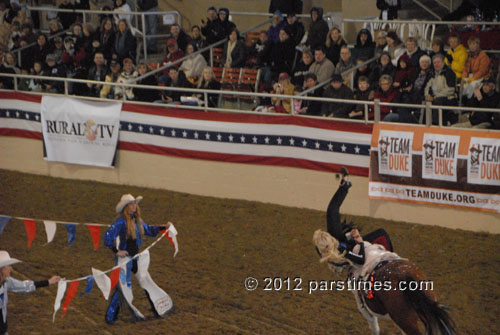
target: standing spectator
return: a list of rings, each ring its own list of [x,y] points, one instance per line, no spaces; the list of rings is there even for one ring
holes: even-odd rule
[[[283,13],[287,13],[292,12],[301,14],[302,13],[303,5],[303,1],[301,0],[271,0],[270,3],[269,9],[269,13],[273,13],[277,10],[281,11]]]
[[[455,73],[458,79],[461,80],[463,71],[465,67],[465,65],[467,58],[467,52],[466,48],[462,44],[460,35],[456,33],[451,33],[448,38],[448,43],[450,47],[448,51],[448,55],[452,57],[451,63],[448,57],[445,62],[447,66],[451,66],[451,68]]]
[[[167,52],[165,57],[163,61],[164,64],[171,62],[173,63],[174,62],[184,57],[185,53],[181,50],[179,49],[176,40],[173,38],[171,38],[167,40]],[[179,67],[180,67],[181,63],[178,63],[174,66]],[[167,71],[163,72],[166,76],[167,72]]]
[[[42,76],[65,78],[66,76],[66,72],[63,65],[57,65],[57,60],[55,54],[48,54],[46,57],[46,68],[42,72]],[[54,93],[64,93],[64,81],[59,81],[53,80],[55,81],[43,81],[42,86],[45,92]]]
[[[364,76],[360,76],[355,83],[357,88],[354,92],[354,100],[367,101],[373,101],[374,97],[374,92],[371,88],[370,82],[368,77]],[[364,119],[365,109],[365,104],[359,104],[355,106],[353,112],[349,113],[349,117],[353,119]]]
[[[295,47],[294,42],[288,35],[285,30],[286,29],[281,29],[279,33],[279,41],[273,45],[271,55],[271,68],[272,72],[277,74],[284,73],[288,73],[292,70],[295,57]]]
[[[433,56],[432,60],[434,68],[432,74],[432,76],[425,88],[425,100],[432,103],[433,105],[450,106],[457,106],[456,87],[456,75],[450,68],[445,65],[444,60],[444,56],[441,54],[437,54]],[[456,115],[451,111],[443,111],[443,124],[452,123],[456,123]],[[439,119],[437,110],[432,110],[432,124],[437,125]]]
[[[297,18],[295,12],[290,12],[287,14],[286,23],[287,23],[285,28],[287,33],[290,37],[295,43],[295,45],[299,45],[302,40],[305,33],[305,28],[303,24]]]
[[[100,45],[107,61],[110,61],[114,52],[115,40],[116,37],[113,22],[111,18],[106,18],[103,22],[100,28],[96,34],[99,39]]]
[[[469,107],[482,108],[497,108],[500,96],[498,92],[496,92],[496,81],[491,77],[490,79],[484,80],[481,87],[477,87],[474,91],[473,97],[469,103]],[[459,127],[483,129],[491,128],[492,124],[492,113],[488,112],[483,112],[473,111],[466,122],[453,125]]]
[[[364,28],[359,31],[357,38],[356,43],[352,52],[354,61],[355,61],[359,58],[365,58],[366,60],[370,59],[374,57],[375,48],[375,44],[372,40],[372,37],[370,31]]]
[[[479,86],[482,79],[487,77],[491,74],[489,73],[490,67],[490,60],[484,51],[481,50],[480,46],[480,42],[479,38],[475,37],[471,37],[468,41],[469,51],[468,58],[466,63],[462,74],[462,78],[465,82],[463,89],[463,94],[469,99],[473,96],[474,90]]]
[[[332,77],[331,83],[325,90],[322,96],[326,98],[343,99],[353,99],[353,94],[352,90],[343,83],[342,75],[338,74],[334,74]],[[353,109],[354,105],[348,103],[336,102],[328,102],[322,104],[321,115],[329,117],[348,118],[350,113]]]
[[[206,41],[201,35],[201,31],[199,26],[195,25],[191,27],[191,43],[194,43],[198,51],[199,50],[204,48],[207,46]],[[204,55],[206,60],[208,61],[209,53],[210,52],[205,52]]]
[[[377,8],[382,11],[381,12],[379,18],[379,19],[384,20],[394,20],[398,18],[398,10],[401,9],[401,0],[377,0]]]
[[[342,37],[340,29],[337,27],[333,27],[329,32],[326,38],[326,43],[325,41],[326,49],[326,56],[336,67],[338,63],[340,58],[340,51],[341,47],[347,45],[346,41]]]
[[[202,72],[202,74],[199,79],[197,85],[197,89],[217,90],[221,90],[221,85],[215,78],[215,76],[211,67],[205,67]],[[207,98],[208,100],[208,107],[213,108],[217,107],[218,103],[219,95],[217,94],[208,94]],[[204,99],[204,97],[198,96],[199,99]]]
[[[383,50],[389,52],[392,62],[395,68],[397,66],[399,57],[403,54],[404,54],[405,50],[404,46],[402,42],[396,33],[397,32],[389,32],[386,37],[387,42],[387,46]]]
[[[419,62],[420,58],[427,53],[419,48],[417,39],[413,37],[409,37],[406,41],[406,50],[405,54],[409,56],[412,64],[413,68],[418,69],[419,66]]]
[[[157,31],[158,15],[153,13],[158,12],[158,0],[138,0],[137,3],[141,11],[146,12],[145,18],[146,24],[146,31],[145,33],[147,37],[147,53],[157,53],[156,39],[152,36],[156,35]]]
[[[125,19],[121,19],[118,24],[118,28],[115,35],[114,42],[114,49],[115,57],[118,62],[122,62],[126,58],[136,59],[136,49],[137,51],[136,39],[129,28]]]
[[[183,31],[179,25],[179,24],[175,23],[170,26],[170,34],[169,38],[174,38],[176,41],[178,46],[182,51],[186,52],[186,48],[188,44],[190,41],[190,37]]]
[[[333,64],[330,60],[326,58],[325,48],[321,46],[314,49],[314,57],[315,61],[310,68],[310,72],[316,75],[318,82],[321,84],[331,78],[335,71],[335,68]]]
[[[284,72],[279,74],[278,82],[274,84],[273,89],[273,94],[288,95],[294,95],[294,91],[295,87],[290,81],[290,77],[288,73]],[[289,99],[275,98],[271,98],[271,101],[274,106],[275,111],[279,113],[291,113],[291,100]]]
[[[302,53],[301,61],[295,66],[292,78],[292,82],[295,86],[302,87],[304,86],[304,82],[305,78],[310,71],[310,68],[313,63],[313,56],[310,50],[306,48]],[[314,80],[317,81],[316,75],[314,75]],[[304,101],[303,103],[308,103]]]
[[[118,25],[120,20],[126,20],[128,27],[130,27],[132,34],[135,35],[135,32],[132,27],[132,15],[126,13],[130,13],[132,11],[129,5],[130,4],[127,4],[125,0],[113,0],[113,4],[114,4],[113,8],[114,16],[114,23],[117,27]]]
[[[160,83],[168,87],[187,88],[192,88],[193,86],[187,79],[183,71],[179,71],[174,65],[168,69],[168,76],[162,77],[165,81]],[[185,92],[175,91],[162,91],[162,101],[169,103],[175,103],[179,104],[181,100],[181,96],[190,95]]]
[[[327,22],[323,18],[323,9],[319,7],[313,7],[310,12],[311,18],[311,23],[308,32],[308,36],[307,40],[305,44],[312,49],[316,49],[317,47],[322,46],[325,42],[329,29]]]
[[[395,72],[395,68],[392,63],[390,54],[387,52],[383,52],[380,57],[378,61],[374,65],[371,78],[371,82],[374,84],[374,88],[378,88],[379,78],[383,75],[389,75],[393,79]]]
[[[229,37],[230,33],[236,28],[236,26],[233,22],[229,21],[229,9],[225,8],[220,8],[218,14],[219,18],[216,22],[216,28],[218,41],[226,38]]]
[[[314,116],[321,116],[322,101],[304,100],[302,102],[300,113],[309,115]],[[311,73],[305,75],[304,81],[306,90],[316,87],[318,83],[316,75]],[[323,97],[323,87],[319,87],[314,90],[306,94],[307,97],[314,97],[319,98]]]
[[[279,40],[279,36],[281,28],[282,30],[286,25],[286,21],[283,20],[283,18],[282,14],[279,10],[275,12],[273,16],[272,23],[268,30],[268,38],[276,44]]]
[[[187,54],[189,57],[183,61],[179,69],[180,71],[184,71],[188,80],[193,83],[199,78],[203,70],[207,65],[207,63],[202,54],[193,55],[194,52],[198,51],[195,42],[190,42],[187,47]]]
[[[375,47],[374,57],[380,57],[380,56],[384,50],[387,45],[387,39],[386,41],[387,32],[383,31],[379,31],[377,35]]]
[[[75,23],[76,19],[76,15],[74,13],[66,12],[58,12],[57,16],[62,25],[63,29],[65,30],[69,29],[72,24]],[[57,7],[60,9],[73,10],[75,9],[75,5],[70,2],[70,0],[62,0],[60,5]]]
[[[222,39],[218,37],[217,25],[218,27],[217,9],[212,6],[207,9],[207,16],[206,23],[203,19],[201,20],[202,24],[201,31],[203,35],[204,35],[206,39],[207,45],[210,45]]]
[[[136,101],[151,102],[156,101],[160,99],[159,91],[154,89],[138,88],[133,88],[133,93]],[[136,85],[142,85],[157,86],[158,84],[155,75],[150,75],[142,79],[137,80]],[[137,68],[138,76],[141,77],[147,74],[150,70],[146,63],[139,63]]]
[[[90,1],[88,0],[75,0],[74,7],[78,10],[89,10],[90,8]],[[76,16],[76,22],[82,23],[85,21],[82,17],[86,14],[81,13],[77,13]]]
[[[99,51],[95,53],[94,58],[94,65],[90,67],[87,76],[87,80],[98,81],[105,81],[109,71],[106,65],[104,56],[103,52]],[[88,83],[87,85],[89,91],[89,95],[93,97],[100,97],[98,96],[104,97],[100,93],[102,88],[101,84]],[[120,69],[119,62],[118,64],[118,72],[117,77]],[[118,62],[112,61],[116,64]]]
[[[245,45],[239,38],[239,31],[235,28],[233,28],[229,35],[229,40],[225,43],[223,55],[224,55],[224,67],[233,68],[239,68],[244,67],[246,59]]]
[[[394,101],[398,95],[398,93],[393,87],[393,79],[388,75],[382,75],[379,80],[379,88],[375,91],[374,98],[380,100],[380,102],[390,103]],[[380,106],[380,120],[384,120],[387,115],[392,112],[390,106]],[[372,119],[374,118],[374,113],[372,110],[369,114],[369,118]]]
[[[410,58],[406,53],[399,58],[398,62],[398,66],[395,73],[393,83],[394,88],[399,88],[400,84],[405,80],[409,80],[411,82],[414,76],[414,70],[413,65]]]

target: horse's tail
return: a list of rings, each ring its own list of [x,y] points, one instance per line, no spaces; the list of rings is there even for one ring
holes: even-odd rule
[[[452,335],[456,334],[456,329],[455,324],[448,312],[449,308],[440,304],[432,299],[430,297],[424,290],[408,290],[408,289],[403,292],[414,308],[422,322],[425,324],[426,334],[433,335],[441,334],[442,335]],[[407,282],[408,282],[414,279],[409,278]]]

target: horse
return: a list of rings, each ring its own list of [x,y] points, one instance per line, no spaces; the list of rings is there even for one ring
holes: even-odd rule
[[[368,322],[372,335],[380,335],[380,329],[378,323],[378,319],[391,319],[406,335],[422,335],[419,326],[419,320],[425,325],[425,335],[456,335],[455,323],[448,313],[448,308],[438,302],[432,290],[427,284],[416,287],[411,283],[429,283],[425,276],[417,266],[407,259],[401,258],[396,254],[387,250],[381,245],[365,242],[365,264],[362,266],[354,264],[348,260],[338,250],[339,242],[327,232],[318,230],[314,233],[313,241],[321,257],[320,263],[328,262],[329,269],[335,272],[341,272],[348,268],[348,280],[354,280],[354,294],[358,309]],[[356,247],[352,250],[356,251]]]

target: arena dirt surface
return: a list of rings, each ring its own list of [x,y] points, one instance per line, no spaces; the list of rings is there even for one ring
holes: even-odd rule
[[[324,212],[252,202],[211,198],[158,190],[83,181],[64,180],[0,170],[0,213],[22,217],[80,222],[111,223],[115,217],[114,208],[122,193],[142,194],[144,198],[141,204],[144,219],[151,224],[162,224],[169,220],[174,222],[179,233],[179,254],[173,259],[173,246],[165,239],[152,249],[150,271],[154,280],[171,295],[176,305],[176,312],[164,319],[154,319],[143,291],[134,280],[135,304],[150,320],[143,322],[131,322],[122,314],[115,325],[109,326],[103,321],[107,303],[96,287],[89,295],[79,297],[86,283],[82,283],[63,320],[59,311],[54,324],[51,317],[57,288],[52,286],[28,295],[11,293],[9,304],[9,334],[121,334],[368,334],[367,323],[357,310],[351,292],[307,292],[309,280],[343,280],[345,275],[333,274],[319,262],[311,241],[313,232],[318,228],[325,229]],[[412,260],[434,281],[435,291],[440,301],[451,308],[460,334],[500,334],[500,273],[500,236],[405,223],[389,222],[363,217],[353,217],[357,223],[362,223],[364,233],[383,226],[391,236],[396,252]],[[31,248],[27,250],[25,229],[22,221],[12,220],[0,237],[0,247],[26,262],[14,266],[16,278],[43,279],[55,273],[70,279],[89,274],[92,267],[104,270],[113,266],[112,253],[102,245],[94,252],[87,227],[78,226],[75,244],[68,248],[65,228],[59,225],[54,241],[47,245],[43,224],[37,221],[37,235]],[[302,278],[302,291],[262,291],[263,277]],[[261,285],[255,292],[246,292],[243,283],[247,275],[259,279]],[[382,334],[400,334],[399,330],[389,321],[381,321]],[[338,182],[332,177],[332,194]],[[145,246],[154,240],[146,237]]]

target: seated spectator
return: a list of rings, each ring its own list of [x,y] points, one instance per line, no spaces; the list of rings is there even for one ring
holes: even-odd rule
[[[360,76],[355,83],[357,84],[357,88],[354,92],[354,100],[369,101],[373,101],[374,97],[374,92],[371,88],[369,78],[365,76]],[[365,112],[366,108],[365,109],[365,104],[359,104],[354,106],[354,110],[349,113],[349,118],[356,119],[364,119]]]
[[[65,49],[64,45],[63,40],[60,36],[53,38],[54,46],[52,49],[52,53],[56,55],[58,60],[58,63],[62,61],[62,54],[64,53]]]
[[[293,40],[289,38],[288,34],[286,33],[285,29],[281,29],[280,32],[279,41],[272,46],[271,53],[271,70],[273,74],[279,74],[284,72],[288,73],[293,67],[295,56],[295,45]]]
[[[500,130],[500,112],[496,112],[495,113],[491,113],[492,115],[491,117],[492,127],[490,128]],[[497,108],[499,108],[500,110],[500,103]]]
[[[314,57],[315,61],[310,68],[310,72],[316,75],[318,82],[321,84],[330,79],[335,72],[335,68],[333,64],[330,60],[326,58],[326,52],[324,47],[320,46],[314,50]]]
[[[254,51],[257,58],[257,65],[260,67],[265,67],[270,66],[271,60],[270,58],[273,45],[273,42],[268,38],[267,31],[261,31],[259,35],[259,40],[255,43],[254,47]]]
[[[371,83],[374,83],[374,89],[378,88],[379,79],[383,75],[387,75],[393,78],[395,73],[395,68],[392,63],[390,55],[388,52],[383,52],[378,61],[376,61],[372,70],[372,75],[370,79]],[[392,84],[392,79],[391,82]]]
[[[20,30],[20,24],[18,21],[14,21],[10,26],[11,32],[10,39],[8,43],[8,50],[14,50],[20,47],[20,43],[22,35],[21,31]]]
[[[21,78],[20,80],[19,78],[18,89],[18,90],[23,91],[30,91],[30,82],[34,79],[32,78]],[[27,70],[23,69],[21,71],[22,76],[23,75],[28,75],[30,74]]]
[[[456,33],[449,34],[448,43],[450,47],[448,51],[448,55],[451,56],[451,62],[449,58],[447,58],[445,60],[446,65],[451,66],[451,68],[455,73],[458,79],[460,80],[462,79],[462,75],[465,65],[467,58],[467,51],[465,47],[461,43],[461,39],[460,35]]]
[[[162,76],[160,79],[160,84],[167,87],[188,88],[192,88],[193,86],[187,79],[184,72],[178,70],[176,66],[172,66],[168,68],[168,76]],[[174,91],[162,91],[161,97],[163,102],[180,104],[181,96],[191,95],[186,92]]]
[[[341,47],[348,45],[342,37],[340,29],[337,27],[333,27],[329,32],[326,38],[326,43],[325,41],[326,49],[326,56],[336,67],[338,63],[340,58],[340,51]]]
[[[133,94],[136,101],[153,102],[159,100],[160,98],[159,90],[154,89],[140,88],[133,88]],[[135,84],[140,85],[157,86],[158,84],[156,77],[154,75],[150,75],[142,79],[137,80]],[[137,68],[138,76],[141,77],[147,74],[150,70],[146,63],[143,62],[138,64]]]
[[[46,57],[46,66],[42,73],[43,76],[65,78],[66,76],[66,72],[63,65],[57,65],[57,60],[55,54],[48,54]],[[42,81],[42,87],[45,92],[54,93],[64,93],[64,81],[58,81],[55,80],[51,81]]]
[[[305,114],[313,116],[321,116],[322,103],[321,101],[303,100],[301,105],[300,114]],[[308,90],[317,86],[318,82],[315,74],[311,73],[307,73],[304,78],[305,90]],[[319,87],[314,90],[306,94],[307,97],[314,97],[319,98],[323,97],[323,87]]]
[[[11,52],[7,52],[9,53],[4,54],[3,60],[0,66],[0,73],[13,74],[20,74],[20,69],[16,65],[16,61],[14,56]],[[0,74],[0,89],[14,89],[14,82],[15,78],[9,77],[2,77]]]
[[[118,24],[118,28],[115,35],[114,54],[117,56],[113,57],[119,62],[122,62],[126,58],[136,59],[136,53],[137,48],[136,39],[133,35],[127,24],[126,20],[121,19]]]
[[[375,48],[375,44],[373,43],[371,34],[368,29],[363,28],[359,32],[357,37],[356,44],[352,52],[352,56],[355,62],[359,58],[365,58],[366,60],[370,59],[374,57]]]
[[[197,85],[197,89],[216,90],[221,90],[221,85],[215,78],[212,68],[207,66],[203,69],[202,74],[199,79]],[[219,95],[211,93],[207,95],[208,103],[208,107],[213,108],[218,106]],[[198,94],[198,98],[203,101],[204,97]]]
[[[80,43],[77,39],[77,44],[82,43],[82,45],[86,51],[87,53],[91,46],[94,38],[94,34],[95,32],[94,28],[91,24],[87,23],[83,25],[82,26],[82,38]]]
[[[343,83],[342,75],[338,74],[334,74],[332,77],[331,83],[324,91],[323,96],[324,98],[345,99],[349,100],[353,99],[353,94],[352,90]],[[324,102],[322,105],[321,115],[329,117],[348,118],[351,111],[353,110],[354,106],[353,104],[338,102]]]
[[[405,54],[400,57],[398,61],[398,65],[395,73],[393,81],[393,85],[395,88],[399,88],[402,81],[404,80],[408,80],[411,82],[414,76],[414,70],[413,65],[410,58],[407,54]]]
[[[384,20],[394,20],[398,18],[398,10],[401,9],[401,0],[377,0],[376,4],[378,9],[381,11],[379,18],[379,19]]]
[[[216,35],[218,39],[217,41],[219,41],[229,37],[230,33],[235,29],[236,29],[236,25],[233,22],[229,21],[229,17],[230,13],[228,8],[220,8],[218,14],[219,18],[216,22]]]
[[[60,59],[62,64],[64,65],[68,74],[73,73],[74,69],[78,68],[84,65],[86,55],[85,51],[83,47],[77,48],[74,42],[73,37],[67,36],[64,40],[64,51],[62,54]],[[72,75],[68,75],[69,78]]]
[[[64,30],[62,25],[59,20],[55,19],[54,19],[49,22],[49,31],[48,35],[51,36],[53,36],[63,31]]]
[[[311,18],[311,23],[308,32],[308,36],[305,45],[309,47],[314,50],[318,47],[322,47],[325,42],[329,29],[327,22],[323,18],[323,9],[319,7],[312,7],[310,12]]]
[[[339,62],[336,67],[335,73],[343,75],[345,84],[350,87],[352,86],[350,79],[351,75],[349,74],[345,74],[344,76],[344,72],[354,67],[353,61],[352,59],[350,50],[348,46],[342,46],[341,49],[340,54],[340,58]]]
[[[462,75],[462,79],[466,81],[463,88],[463,93],[468,99],[472,98],[474,91],[480,84],[483,78],[487,78],[490,74],[489,72],[490,68],[490,60],[484,51],[481,50],[480,46],[480,42],[479,38],[475,37],[471,37],[468,41],[469,51],[467,60]]]
[[[123,69],[118,80],[119,83],[128,83],[132,80],[138,77],[138,73],[135,69],[135,66],[132,59],[126,57],[123,61]],[[134,97],[133,89],[129,87],[123,87],[125,88],[120,88],[125,96],[127,100],[134,100],[135,96]]]
[[[398,91],[394,89],[392,85],[394,80],[389,75],[383,74],[379,79],[379,88],[375,92],[374,96],[374,100],[378,99],[380,102],[389,103],[393,102],[398,95]],[[384,120],[387,115],[391,112],[391,106],[380,106],[380,120]],[[374,113],[372,110],[369,114],[369,118],[372,119],[374,118]]]
[[[88,69],[89,68],[93,65],[94,57],[96,53],[100,53],[104,55],[103,49],[97,36],[94,36],[90,44],[86,50],[86,54],[88,54],[88,55],[86,64]]]
[[[445,65],[444,60],[444,56],[438,52],[432,59],[434,69],[433,70],[432,75],[425,88],[425,100],[432,103],[433,105],[444,106],[457,106],[456,87],[456,75],[450,68]],[[455,123],[457,119],[456,115],[451,111],[443,111],[443,124],[446,125]],[[439,122],[438,110],[432,110],[432,124],[437,125]]]
[[[292,78],[292,82],[295,86],[304,87],[304,80],[307,74],[309,73],[311,65],[313,64],[313,56],[310,50],[306,48],[302,53],[302,57],[298,64],[295,66]],[[317,76],[314,75],[315,81]]]
[[[499,93],[496,90],[496,84],[495,79],[491,78],[483,81],[483,84],[475,89],[473,97],[469,102],[468,107],[485,108],[497,108],[499,103],[500,97]],[[494,113],[474,111],[469,116],[468,121],[453,125],[457,127],[471,128],[484,129],[491,128],[493,124],[492,117]]]
[[[224,61],[224,67],[233,68],[240,68],[245,66],[246,57],[245,50],[245,46],[243,42],[239,38],[239,32],[235,27],[229,35],[229,39],[225,44],[223,53]]]
[[[417,39],[413,37],[409,37],[406,41],[406,50],[405,54],[409,56],[411,60],[412,65],[414,69],[418,69],[419,65],[419,63],[420,57],[427,53],[419,48]]]
[[[194,42],[190,42],[187,47],[187,54],[189,57],[183,61],[179,69],[180,71],[184,71],[186,76],[190,82],[194,83],[200,76],[203,70],[207,65],[207,63],[201,53],[194,55],[192,54],[198,50]]]
[[[201,50],[207,46],[205,38],[202,37],[200,27],[196,25],[193,25],[191,29],[191,43],[195,43],[193,44],[195,45],[197,50]],[[203,54],[203,56],[208,63],[209,60],[210,52],[206,50]]]
[[[202,21],[201,31],[206,40],[207,46],[217,42],[222,39],[218,35],[217,26],[219,20],[217,16],[217,11],[215,7],[212,6],[207,9],[207,17],[206,22],[202,18],[201,23]]]
[[[51,50],[47,42],[47,38],[45,34],[39,33],[37,37],[37,44],[30,48],[26,50],[28,52],[22,52],[21,59],[23,67],[27,68],[31,68],[35,61],[40,61],[44,63],[47,55],[51,52]]]
[[[96,35],[99,40],[100,46],[106,60],[109,61],[112,59],[113,51],[114,53],[115,41],[116,35],[112,19],[106,18],[103,22],[99,30],[97,30]]]
[[[302,88],[295,86],[294,85],[294,90],[293,95],[298,97],[293,99],[292,100],[292,104],[290,104],[294,107],[291,109],[291,113],[294,115],[299,114],[302,109],[302,105],[303,101],[300,97],[301,92],[303,91]]]
[[[76,17],[75,13],[67,12],[58,12],[57,16],[62,25],[64,30],[69,29],[72,24],[76,22]],[[57,7],[60,9],[71,9],[69,10],[75,9],[75,5],[70,2],[70,0],[62,0],[60,5]]]
[[[360,76],[361,77],[371,78],[372,69],[366,64],[362,66],[361,66],[360,65],[364,63],[368,60],[363,57],[357,59],[356,65],[361,67],[357,69],[353,79],[353,83],[354,87],[353,88],[355,92],[359,89],[358,85]]]
[[[415,123],[413,124],[419,123],[421,108],[407,107],[392,107],[392,113],[386,115],[382,121],[389,122]],[[413,86],[410,80],[406,78],[407,79],[402,80],[399,87],[399,93],[397,97],[393,100],[394,103],[411,104],[418,104],[422,103],[418,99],[417,95],[413,94]]]
[[[405,51],[404,45],[403,44],[396,32],[391,31],[386,35],[387,44],[383,51],[385,51],[389,52],[393,66],[396,67],[398,63],[397,63],[399,58]]]
[[[419,104],[425,99],[425,88],[428,82],[432,78],[432,73],[431,58],[425,54],[421,56],[419,63],[419,70],[416,74],[413,81],[413,85],[412,93],[414,96],[415,101]]]
[[[178,60],[184,57],[185,55],[184,51],[180,50],[178,47],[176,40],[172,38],[171,38],[167,40],[167,52],[163,62],[164,65],[169,63],[173,63]],[[180,67],[181,63],[179,62],[173,66]],[[164,71],[164,75],[168,75],[168,69]]]
[[[11,25],[7,20],[3,20],[3,22],[0,22],[0,52],[8,51],[9,49],[9,44],[12,32],[11,29]],[[1,15],[0,18],[1,20]]]
[[[439,38],[434,38],[436,39],[432,40],[431,45],[432,50],[429,54],[429,55],[432,59],[434,55],[439,54],[443,55],[444,59],[449,61],[450,62],[452,61],[451,57],[444,49],[444,42]]]
[[[286,23],[287,23],[285,28],[287,33],[294,42],[296,46],[299,45],[303,38],[305,33],[305,28],[303,24],[297,18],[295,12],[292,11],[287,13]]]
[[[376,38],[374,56],[376,57],[380,57],[380,56],[384,50],[387,45],[387,39],[386,41],[387,32],[383,31],[379,31]]]
[[[24,46],[22,42],[21,46],[23,47],[29,44],[36,42],[37,38],[36,34],[33,31],[31,24],[27,23],[23,23],[21,26],[21,33],[22,35],[21,40],[24,41]]]
[[[279,74],[278,82],[274,84],[273,89],[273,94],[288,95],[294,95],[294,91],[295,87],[290,81],[290,77],[288,73],[284,72]],[[291,113],[291,100],[289,99],[275,98],[271,98],[271,101],[274,106],[274,110],[278,113]]]
[[[28,88],[27,90],[35,92],[40,92],[43,90],[42,86],[42,82],[41,80],[36,78],[38,76],[42,76],[43,70],[43,62],[39,61],[35,61],[32,68],[30,70],[30,74],[32,77],[27,84]]]
[[[286,21],[283,20],[283,18],[282,14],[278,9],[273,15],[272,23],[267,32],[268,34],[268,38],[272,41],[276,43],[279,41],[279,36],[281,28],[282,30],[286,25]]]
[[[120,20],[125,20],[127,24],[127,26],[131,28],[131,32],[135,37],[135,31],[132,27],[132,14],[127,14],[132,11],[130,6],[129,5],[125,0],[113,0],[113,12],[115,13],[113,16],[115,25],[118,26]]]
[[[106,65],[106,61],[102,52],[99,51],[95,53],[94,58],[94,64],[90,68],[87,75],[87,80],[98,81],[106,81],[109,71]],[[100,84],[88,83],[89,95],[93,97],[106,97],[109,93],[109,88],[104,92],[104,96],[101,94],[102,90],[102,85]],[[116,81],[121,70],[120,64],[115,61],[114,60],[114,64],[116,73]],[[115,65],[118,64],[118,67]]]
[[[181,28],[179,24],[175,23],[170,26],[170,34],[169,38],[173,38],[175,39],[180,50],[186,52],[186,48],[189,42],[190,42],[190,38]]]
[[[79,23],[77,23],[72,26],[70,36],[72,36],[74,41],[75,47],[76,49],[85,48],[88,44],[88,40],[90,37],[90,35],[85,35],[83,30],[83,26]]]
[[[99,85],[98,87],[102,87],[99,92],[100,98],[113,99],[117,99],[115,100],[123,99],[123,94],[122,90],[119,86],[103,85],[104,86]],[[121,67],[119,63],[113,59],[110,63],[110,69],[111,71],[107,74],[105,78],[105,82],[110,83],[117,83],[120,77],[121,71]]]

